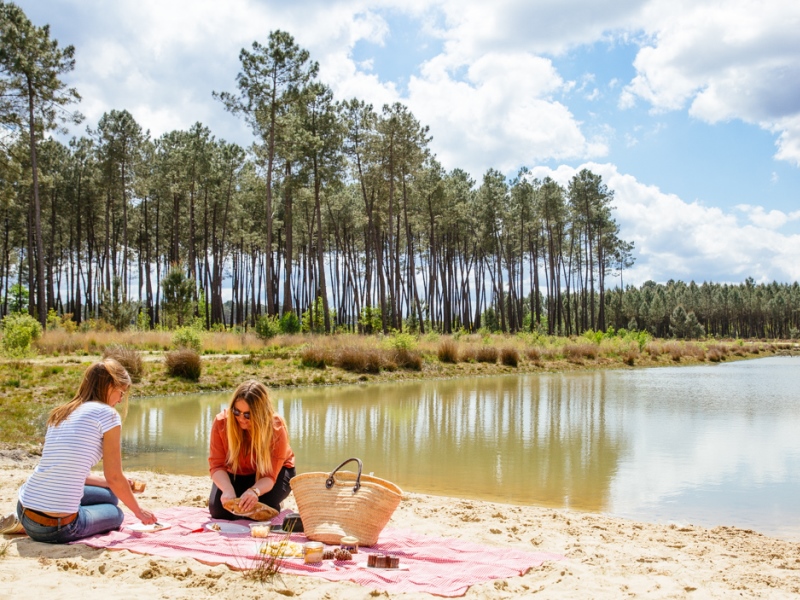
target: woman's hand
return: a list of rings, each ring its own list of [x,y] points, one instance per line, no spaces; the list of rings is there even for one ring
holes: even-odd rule
[[[250,488],[243,493],[240,498],[239,508],[242,513],[250,512],[250,511],[254,510],[256,505],[258,501],[258,497],[255,491]]]
[[[157,522],[157,518],[155,514],[148,510],[144,509],[140,509],[135,515],[144,525],[149,525],[153,524]]]

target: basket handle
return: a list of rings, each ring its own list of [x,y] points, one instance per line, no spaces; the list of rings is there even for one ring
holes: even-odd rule
[[[353,490],[354,493],[358,491],[361,487],[360,480],[362,469],[362,461],[358,458],[353,457],[346,460],[336,467],[330,474],[325,483],[326,488],[329,489],[334,485],[335,481],[334,474],[348,463],[353,461],[357,462],[358,468],[358,472]]]

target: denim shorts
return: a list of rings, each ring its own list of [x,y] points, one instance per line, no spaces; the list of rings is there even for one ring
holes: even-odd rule
[[[117,507],[118,499],[110,489],[96,486],[85,486],[83,495],[76,520],[64,526],[45,526],[35,522],[24,515],[24,509],[21,503],[17,503],[17,515],[29,537],[35,541],[47,543],[67,543],[97,534],[119,529],[124,517],[123,512]]]

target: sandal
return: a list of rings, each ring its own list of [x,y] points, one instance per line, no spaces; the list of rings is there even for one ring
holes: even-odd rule
[[[0,519],[0,534],[8,535],[13,534],[21,534],[26,532],[14,512]]]

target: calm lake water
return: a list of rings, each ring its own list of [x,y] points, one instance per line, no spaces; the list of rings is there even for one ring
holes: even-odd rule
[[[390,480],[408,491],[600,512],[644,521],[737,526],[800,541],[800,357],[772,357],[747,361],[687,367],[508,376],[372,385],[271,391],[276,408],[287,420],[299,471],[329,471],[348,456],[362,457],[365,471]],[[124,463],[127,469],[148,468],[176,473],[205,474],[209,430],[214,416],[229,400],[229,393],[151,398],[132,401],[123,430]]]

